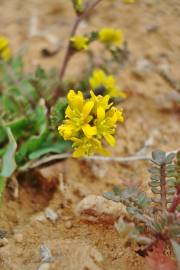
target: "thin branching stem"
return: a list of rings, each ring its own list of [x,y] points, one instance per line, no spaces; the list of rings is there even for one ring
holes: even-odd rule
[[[81,15],[77,16],[73,25],[72,30],[71,30],[69,39],[67,48],[62,65],[61,69],[60,70],[60,80],[62,80],[64,76],[68,63],[72,55],[71,52],[71,48],[70,39],[75,35],[79,25],[81,21],[89,15],[89,13],[103,0],[96,0],[95,2],[88,6],[84,12]]]
[[[112,157],[98,156],[94,155],[94,156],[83,157],[83,159],[88,160],[100,161],[113,162],[118,162],[123,163],[127,162],[140,161],[146,161],[151,160],[151,156],[149,155],[141,155],[143,156],[138,155],[123,157]],[[46,163],[53,162],[51,161],[66,159],[68,158],[72,158],[72,154],[70,153],[64,153],[62,154],[56,154],[48,156],[45,157],[40,160],[31,161],[24,166],[20,168],[21,171],[25,171],[31,168],[33,168],[38,167]],[[173,150],[175,151],[170,151],[175,153],[179,150]]]
[[[76,17],[76,20],[75,21],[72,29],[70,35],[67,47],[63,61],[62,66],[60,72],[60,80],[62,80],[64,76],[68,63],[72,55],[71,52],[71,46],[70,41],[71,37],[73,37],[74,36],[76,32],[78,27],[81,20],[80,18],[82,17]]]

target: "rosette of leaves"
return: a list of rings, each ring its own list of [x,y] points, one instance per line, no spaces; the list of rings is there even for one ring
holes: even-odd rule
[[[122,190],[116,186],[112,192],[107,192],[103,195],[107,198],[114,201],[123,203],[126,207],[129,217],[134,224],[134,226],[129,227],[129,222],[119,220],[116,224],[117,230],[121,233],[128,230],[128,237],[129,241],[134,241],[141,244],[147,244],[154,243],[157,239],[161,239],[165,241],[173,240],[173,248],[175,247],[179,249],[178,241],[180,240],[180,222],[178,210],[178,207],[180,203],[180,187],[179,178],[180,176],[179,171],[180,166],[179,151],[177,154],[173,153],[167,154],[163,151],[157,150],[152,153],[152,164],[149,169],[150,175],[150,180],[149,184],[153,194],[150,198],[144,193],[135,188],[126,188]],[[176,249],[175,254],[178,253]]]
[[[58,133],[54,132],[54,129],[51,123],[51,119],[48,104],[53,96],[53,91],[54,87],[57,87],[57,80],[55,80],[56,75],[52,72],[45,72],[42,68],[38,67],[34,74],[25,73],[23,69],[23,64],[21,58],[15,58],[8,64],[0,61],[0,143],[0,197],[2,193],[7,179],[11,177],[13,174],[17,174],[24,166],[28,169],[28,164],[40,158],[45,155],[56,153],[61,153],[67,151],[71,144],[59,137]],[[65,101],[60,99],[58,102],[58,116],[61,114],[59,121],[64,117],[63,111],[65,106]]]

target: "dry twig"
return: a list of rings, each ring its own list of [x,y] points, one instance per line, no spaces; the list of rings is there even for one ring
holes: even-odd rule
[[[83,157],[83,159],[87,160],[91,160],[113,162],[118,162],[123,163],[135,161],[141,161],[151,160],[151,155],[138,155],[123,157],[111,157],[99,156],[93,155],[95,156]],[[40,160],[32,161],[28,163],[23,167],[20,168],[21,171],[25,171],[29,169],[35,168],[47,163],[57,160],[60,160],[69,158],[73,157],[71,153],[64,153],[62,154],[58,154],[45,157]],[[176,150],[170,152],[172,152],[177,153],[178,149]]]

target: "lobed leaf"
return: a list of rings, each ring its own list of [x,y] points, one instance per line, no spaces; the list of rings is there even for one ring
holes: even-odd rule
[[[152,161],[153,161],[159,165],[161,165],[165,163],[166,159],[166,153],[164,151],[160,150],[156,150],[152,152]]]

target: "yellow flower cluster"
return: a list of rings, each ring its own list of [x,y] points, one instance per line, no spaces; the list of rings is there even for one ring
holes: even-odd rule
[[[9,42],[7,38],[3,36],[0,36],[0,59],[1,59],[5,61],[9,61],[11,57],[11,51],[9,47]]]
[[[95,70],[89,80],[90,87],[94,90],[101,87],[105,88],[105,93],[109,95],[111,97],[119,97],[126,98],[126,94],[123,91],[119,90],[118,86],[116,85],[116,81],[113,75],[106,75],[104,71],[100,69],[96,69],[98,70]]]
[[[69,140],[73,142],[73,148],[75,149],[73,155],[74,157],[78,157],[86,155],[90,155],[94,153],[99,153],[105,155],[109,154],[104,148],[101,142],[103,138],[106,140],[109,145],[114,146],[115,142],[115,138],[112,136],[115,134],[116,126],[117,122],[123,122],[124,120],[123,115],[121,110],[119,110],[110,104],[109,103],[110,95],[103,96],[100,95],[96,96],[93,91],[89,91],[91,96],[89,99],[85,100],[81,91],[76,94],[74,90],[70,90],[67,96],[68,104],[67,108],[65,112],[65,119],[62,125],[58,126],[58,130],[60,134],[65,140]]]
[[[89,40],[87,37],[79,35],[77,35],[75,36],[70,39],[71,45],[75,50],[80,51],[84,50],[88,48]]]
[[[117,29],[109,28],[104,28],[99,31],[99,40],[103,43],[108,46],[114,45],[115,46],[121,46],[123,44],[124,40],[124,36],[122,31]]]

